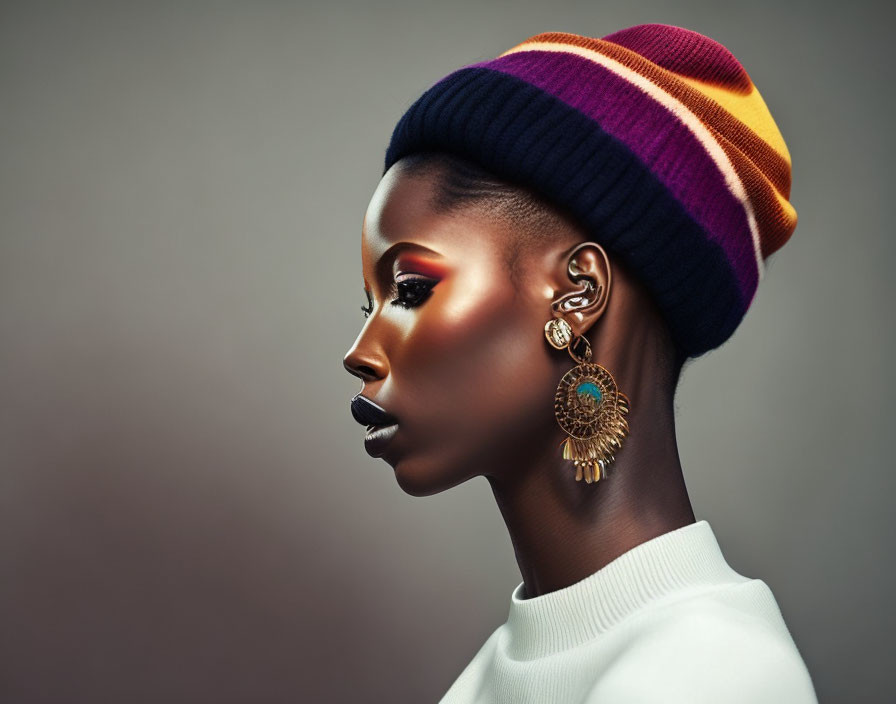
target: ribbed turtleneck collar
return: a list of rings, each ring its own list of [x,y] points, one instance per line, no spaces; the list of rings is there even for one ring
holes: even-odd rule
[[[591,575],[567,587],[529,599],[523,599],[524,583],[520,583],[512,592],[507,628],[509,637],[506,643],[510,656],[519,659],[533,659],[574,647],[599,635],[643,606],[683,589],[707,587],[724,583],[749,581],[727,565],[711,526],[706,520],[700,520],[651,539],[628,551]]]

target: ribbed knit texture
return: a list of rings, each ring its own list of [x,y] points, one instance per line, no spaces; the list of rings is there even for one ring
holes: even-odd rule
[[[818,704],[811,678],[770,589],[762,580],[746,578],[728,566],[708,521],[701,520],[642,543],[588,577],[568,587],[525,600],[523,582],[512,591],[508,621],[495,630],[441,700],[439,704],[621,704],[632,702],[675,704],[744,704]]]
[[[796,227],[797,215],[790,203],[791,156],[766,104],[742,65],[723,45],[697,32],[669,25],[645,23],[598,39],[558,31],[535,35],[490,60],[465,65],[437,82],[411,105],[395,127],[386,154],[383,174],[399,159],[415,151],[449,151],[475,161],[500,176],[531,187],[570,212],[596,241],[620,258],[644,281],[669,323],[676,345],[692,358],[718,346],[731,336],[755,297],[766,259],[787,241]]]

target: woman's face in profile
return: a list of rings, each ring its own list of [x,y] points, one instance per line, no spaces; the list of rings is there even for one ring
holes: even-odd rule
[[[450,214],[439,214],[430,205],[436,176],[404,173],[400,161],[383,176],[368,206],[362,229],[362,272],[369,313],[355,342],[344,358],[345,369],[362,379],[361,393],[398,419],[397,433],[375,452],[394,468],[399,485],[412,496],[436,493],[482,473],[500,479],[524,464],[532,465],[535,455],[554,456],[561,437],[553,412],[553,399],[559,377],[573,363],[569,357],[549,347],[544,338],[543,327],[550,318],[558,272],[564,272],[564,253],[578,241],[574,231],[559,232],[536,251],[525,250],[518,256],[516,281],[511,280],[507,253],[513,227],[472,207]]]

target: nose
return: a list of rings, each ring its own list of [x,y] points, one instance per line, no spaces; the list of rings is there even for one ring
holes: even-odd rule
[[[385,362],[381,357],[361,351],[356,344],[345,356],[343,360],[343,364],[346,371],[364,381],[369,382],[384,378],[387,373],[387,366]]]

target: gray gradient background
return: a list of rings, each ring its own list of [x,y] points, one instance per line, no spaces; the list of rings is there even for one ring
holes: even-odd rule
[[[538,31],[557,30],[598,36],[653,20],[692,28],[723,42],[743,62],[775,116],[794,159],[793,201],[801,219],[792,240],[773,258],[754,305],[731,341],[687,368],[677,399],[680,449],[695,513],[710,521],[732,566],[770,584],[824,701],[882,702],[893,693],[893,414],[893,158],[892,19],[870,4],[666,2],[487,3],[458,1],[311,5],[281,3],[1,4],[0,38],[0,698],[5,702],[424,702],[437,700],[506,614],[511,591],[522,579],[488,485],[482,478],[428,499],[404,495],[385,462],[367,457],[347,403],[360,386],[341,365],[361,326],[360,228],[393,124],[414,98],[449,70],[496,54]]]

